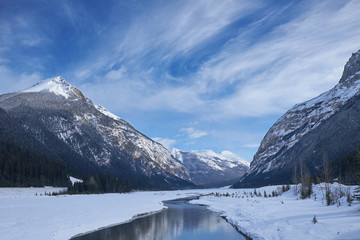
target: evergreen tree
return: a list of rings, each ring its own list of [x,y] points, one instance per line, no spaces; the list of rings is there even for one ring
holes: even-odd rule
[[[316,215],[315,214],[312,221],[315,225],[318,221],[316,217]]]
[[[354,190],[353,197],[353,198],[359,201],[360,201],[360,186],[359,186]]]
[[[70,184],[68,176],[68,169],[66,164],[54,161],[45,157],[45,156],[23,149],[17,145],[6,141],[0,141],[0,186],[5,187],[18,187],[41,186],[47,185],[67,187]]]

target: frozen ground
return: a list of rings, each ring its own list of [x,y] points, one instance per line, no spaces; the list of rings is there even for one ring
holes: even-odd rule
[[[94,230],[103,227],[127,221],[137,214],[158,211],[164,207],[161,201],[189,196],[214,193],[213,195],[205,196],[198,200],[194,200],[193,203],[208,204],[209,208],[227,217],[229,221],[238,226],[242,231],[256,239],[360,239],[360,204],[354,204],[349,208],[344,197],[340,199],[341,206],[327,206],[322,199],[322,191],[320,186],[314,187],[316,195],[316,202],[313,195],[311,199],[301,200],[294,196],[292,189],[278,197],[269,198],[250,196],[254,189],[214,189],[150,192],[137,192],[126,194],[81,195],[45,196],[45,192],[57,191],[62,189],[48,188],[0,188],[0,240],[21,239],[47,240],[52,239],[68,239],[76,234]],[[256,190],[263,194],[264,189],[269,194],[278,187],[264,187]],[[318,221],[315,225],[312,221],[315,214]],[[223,195],[229,192],[229,196],[216,196],[216,192]]]
[[[135,215],[149,212],[158,211],[164,208],[162,201],[167,200],[195,195],[206,192],[206,189],[199,192],[195,190],[183,191],[149,192],[137,192],[125,194],[74,195],[46,196],[45,193],[61,190],[54,188],[0,188],[0,240],[39,240],[62,239],[68,239],[76,234],[98,229],[102,227],[112,225],[130,220]]]
[[[339,199],[335,205],[327,206],[324,198],[325,192],[324,184],[314,186],[314,193],[310,199],[303,200],[298,196],[294,196],[294,186],[288,191],[277,197],[264,197],[264,191],[268,194],[282,186],[274,186],[255,189],[263,195],[261,196],[254,196],[254,189],[231,190],[233,189],[216,191],[223,194],[228,192],[230,196],[216,196],[216,193],[208,196],[205,196],[198,200],[193,200],[192,203],[204,204],[208,205],[211,210],[219,212],[235,225],[243,232],[254,239],[356,239],[360,239],[360,204],[355,202],[350,207],[347,205],[346,196]],[[335,195],[348,190],[352,191],[355,187],[347,188],[343,185],[333,184],[329,187]],[[314,224],[312,221],[315,215],[318,222]]]

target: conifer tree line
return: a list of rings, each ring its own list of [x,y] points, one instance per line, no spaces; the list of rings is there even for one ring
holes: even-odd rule
[[[339,197],[346,195],[348,204],[350,206],[353,199],[360,200],[360,146],[358,150],[353,152],[334,161],[330,162],[326,153],[323,154],[323,163],[318,172],[310,176],[307,166],[300,160],[299,164],[295,163],[293,169],[292,182],[295,184],[301,183],[300,188],[301,198],[305,199],[310,197],[312,193],[312,184],[317,184],[321,182],[325,182],[325,194],[327,205],[332,205],[336,203],[334,195],[331,190],[329,183],[332,183],[334,181],[347,185],[359,185],[354,191],[352,196],[351,194],[349,188],[344,192],[340,191]],[[298,191],[296,184],[294,187],[294,194],[296,195]]]
[[[31,186],[38,187],[42,187],[47,185],[67,187],[71,185],[68,176],[68,169],[66,164],[51,160],[44,156],[23,149],[16,145],[9,142],[0,141],[0,187],[27,187]]]
[[[105,174],[95,174],[91,175],[70,169],[66,163],[52,160],[43,155],[24,149],[15,144],[8,141],[0,141],[0,187],[41,187],[45,186],[68,187],[68,191],[63,193],[75,194],[80,193],[102,193],[129,192],[132,188],[131,182],[129,180],[120,178]],[[70,182],[69,175],[74,175],[71,173],[76,173],[75,176],[85,180],[81,183],[74,183],[74,185]]]
[[[312,170],[310,175],[309,165],[300,160],[299,163],[294,162],[293,169],[292,178],[291,180],[293,184],[304,183],[308,186],[312,183],[317,184],[321,182],[329,183],[336,179],[337,182],[347,185],[360,185],[360,146],[359,151],[355,151],[351,153],[333,161],[329,160],[326,153],[323,154],[323,162],[321,167],[320,165],[317,171]],[[314,169],[313,165],[311,169]]]
[[[71,194],[84,193],[120,193],[127,192],[131,191],[132,186],[130,180],[118,178],[110,175],[96,174],[86,178],[83,182],[77,182],[72,186],[68,189],[67,193]]]

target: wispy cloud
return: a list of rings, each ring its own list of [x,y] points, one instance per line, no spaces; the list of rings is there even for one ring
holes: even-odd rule
[[[217,34],[226,26],[231,23],[239,17],[249,14],[251,9],[259,8],[259,3],[256,4],[245,1],[237,1],[229,0],[221,1],[211,0],[209,1],[189,1],[160,3],[161,7],[157,5],[153,6],[143,15],[139,16],[131,23],[128,31],[125,37],[118,45],[117,49],[118,53],[122,53],[123,58],[140,56],[154,58],[163,61],[167,61],[172,59],[178,54],[188,53],[198,46]]]
[[[343,65],[352,52],[359,48],[357,36],[360,35],[360,23],[357,11],[359,4],[358,0],[339,3],[334,1],[293,6],[284,6],[282,11],[271,11],[252,22],[249,28],[241,28],[238,33],[217,46],[216,52],[198,51],[199,46],[207,46],[211,41],[215,41],[232,24],[246,18],[249,14],[262,7],[267,7],[260,4],[240,4],[236,1],[198,1],[180,5],[165,5],[162,9],[154,8],[130,24],[123,39],[111,42],[110,46],[116,47],[116,51],[101,58],[97,58],[87,71],[92,71],[91,75],[96,75],[96,84],[85,88],[93,97],[109,104],[116,98],[117,105],[112,108],[124,111],[128,108],[133,110],[150,111],[167,110],[191,113],[203,119],[254,117],[280,113],[295,104],[315,96],[332,87],[340,77]],[[288,20],[281,22],[282,18],[290,8],[299,12],[294,18],[287,16]],[[119,92],[120,98],[115,94],[105,94],[99,90]],[[270,31],[262,33],[264,24],[271,25]],[[199,54],[211,54],[199,60],[195,61]],[[144,24],[143,18],[152,20]],[[259,38],[254,41],[254,34]]]
[[[197,46],[206,45],[206,41],[217,35],[224,27],[230,24],[240,16],[249,14],[248,9],[254,9],[257,4],[251,4],[244,2],[240,5],[238,1],[187,1],[180,3],[173,3],[158,7],[149,8],[145,15],[140,16],[130,23],[126,29],[120,28],[114,28],[111,36],[126,35],[120,39],[117,37],[103,45],[110,46],[110,48],[102,48],[103,52],[99,52],[76,71],[77,80],[87,94],[104,105],[111,106],[112,110],[131,111],[137,109],[141,111],[150,111],[167,110],[191,113],[199,112],[199,109],[205,109],[209,102],[201,98],[196,88],[197,83],[189,78],[175,77],[172,71],[186,72],[188,68],[186,60],[179,60],[179,57],[191,58],[192,52]],[[89,77],[93,80],[93,84],[81,83],[81,79],[87,80]]]
[[[207,85],[205,91],[215,91],[232,82],[237,82],[234,93],[219,100],[214,112],[221,116],[259,116],[274,113],[280,113],[294,104],[316,96],[322,92],[331,88],[340,77],[343,66],[349,56],[360,47],[356,39],[360,32],[359,18],[355,10],[360,6],[358,1],[353,1],[343,6],[336,6],[324,3],[316,5],[305,11],[296,18],[285,24],[280,25],[267,35],[265,39],[245,48],[241,47],[241,42],[246,36],[240,35],[223,51],[204,65],[198,75],[199,82]]]
[[[175,134],[183,125],[183,141],[177,138],[177,144],[191,140],[201,141],[203,136],[214,137],[212,124],[220,122],[239,127],[239,122],[261,118],[272,121],[271,117],[280,115],[293,105],[313,97],[331,88],[339,80],[344,64],[353,52],[359,50],[360,22],[360,2],[356,0],[336,1],[265,1],[261,0],[247,1],[238,0],[130,1],[108,1],[106,5],[94,1],[51,1],[33,6],[24,0],[16,6],[5,1],[0,3],[0,77],[2,93],[19,90],[33,84],[38,80],[60,75],[79,88],[96,103],[103,105],[120,116],[136,115],[142,119],[148,114],[164,117],[158,121],[171,122],[167,125]],[[248,133],[243,129],[241,142],[233,129],[217,138],[235,148],[246,148],[245,142],[254,143],[263,136],[266,130],[253,128],[260,137],[247,139],[244,134]],[[197,126],[184,124],[199,121]]]
[[[188,127],[190,128],[182,128],[181,127],[180,132],[182,132],[186,133],[189,138],[192,139],[197,139],[205,136],[209,134],[205,131],[201,131],[203,130],[196,129],[192,127]]]

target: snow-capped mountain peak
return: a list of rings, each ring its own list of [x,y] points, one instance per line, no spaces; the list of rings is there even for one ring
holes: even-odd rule
[[[290,159],[296,159],[293,161],[300,161],[298,156],[303,152],[307,152],[303,149],[310,149],[311,141],[313,141],[310,136],[318,136],[318,139],[314,142],[320,145],[320,138],[324,136],[328,133],[334,132],[340,126],[331,126],[335,129],[327,129],[326,134],[316,135],[315,132],[320,132],[322,126],[332,120],[334,116],[338,116],[347,108],[352,106],[348,104],[354,104],[360,95],[360,50],[354,53],[345,65],[342,77],[337,85],[328,91],[314,98],[294,106],[278,119],[265,135],[251,164],[251,168],[244,177],[243,182],[256,181],[248,179],[256,179],[257,175],[259,180],[261,177],[283,168],[291,163]],[[315,148],[311,154],[311,161],[315,162],[315,153],[324,151],[326,144],[319,150],[320,147]],[[351,113],[349,112],[346,118],[346,125],[352,125],[350,118]],[[309,137],[307,143],[302,139]]]
[[[350,99],[356,95],[358,95],[360,90],[360,79],[350,83],[346,82],[340,83],[330,90],[313,99],[294,106],[273,125],[265,136],[256,154],[252,163],[252,171],[269,171],[271,168],[265,168],[261,170],[256,167],[259,163],[261,164],[265,159],[269,159],[276,155],[280,150],[283,152],[296,144],[304,135],[318,127],[322,122],[328,119],[333,115]],[[276,167],[274,164],[272,167]]]
[[[40,82],[36,84],[31,87],[21,91],[22,92],[50,92],[55,94],[61,96],[65,97],[67,99],[71,97],[80,98],[80,99],[84,98],[83,94],[75,87],[68,83],[65,79],[60,76],[56,76],[58,77],[48,79]]]
[[[80,168],[93,168],[102,171],[109,171],[116,176],[134,178],[140,184],[157,186],[162,183],[162,187],[185,186],[191,186],[189,173],[185,166],[175,159],[171,155],[162,145],[152,140],[134,128],[129,123],[113,114],[102,106],[96,106],[75,87],[70,84],[61,77],[56,77],[38,83],[25,90],[0,96],[0,107],[14,115],[16,119],[21,119],[21,125],[46,148],[51,145],[52,151],[59,156],[70,154],[74,155],[61,160],[74,164],[72,159],[76,159],[76,165]],[[55,150],[59,145],[63,146]]]
[[[221,187],[221,183],[226,184],[232,184],[232,180],[240,177],[247,171],[249,167],[249,163],[243,160],[238,156],[228,151],[224,151],[220,153],[217,153],[212,150],[204,150],[182,151],[178,149],[172,148],[171,152],[172,156],[180,162],[184,164],[189,170],[190,176],[194,183],[203,185],[214,186],[217,184]]]

